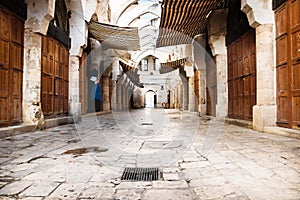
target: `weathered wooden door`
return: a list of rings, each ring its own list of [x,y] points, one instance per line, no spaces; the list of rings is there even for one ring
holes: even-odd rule
[[[84,51],[81,58],[80,59],[80,66],[79,71],[80,77],[79,82],[80,94],[81,110],[82,114],[87,114],[87,91],[88,87],[87,78],[87,71],[86,67],[87,61],[87,53],[88,52]]]
[[[195,70],[194,73],[194,85],[195,101],[195,111],[198,111],[199,102],[200,96],[199,98],[200,94],[199,88],[200,80],[200,72],[197,70]]]
[[[0,6],[0,73],[0,126],[6,126],[11,125],[18,124],[22,122],[22,83],[23,77],[23,54],[24,32],[24,24],[23,20],[19,18],[11,11]]]
[[[241,37],[229,45],[228,46],[228,101],[228,116],[234,118],[249,120],[252,120],[253,107],[256,103],[256,64],[255,41],[255,29],[251,29]]]
[[[283,4],[275,10],[276,28],[276,62],[277,84],[277,107],[278,111],[277,116],[277,125],[284,127],[300,129],[300,0],[289,0]]]
[[[41,94],[42,109],[46,117],[53,117],[64,114],[68,112],[68,101],[69,75],[69,54],[68,49],[61,44],[56,40],[50,36],[43,36],[42,43],[42,96]]]

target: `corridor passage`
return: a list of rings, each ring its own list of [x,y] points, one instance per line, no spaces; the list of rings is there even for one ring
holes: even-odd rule
[[[181,199],[185,200],[194,199],[253,199],[257,200],[266,199],[300,199],[300,140],[279,136],[265,134],[241,127],[227,124],[205,117],[199,117],[195,113],[183,112],[171,109],[153,109],[148,108],[125,112],[113,112],[109,114],[97,116],[93,115],[85,116],[79,124],[65,125],[40,131],[0,139],[0,199],[144,199],[168,199],[172,200]],[[125,167],[159,168],[159,176],[157,181],[128,181],[120,180]]]

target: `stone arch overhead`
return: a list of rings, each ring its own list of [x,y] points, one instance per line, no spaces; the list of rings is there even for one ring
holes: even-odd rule
[[[93,16],[97,15],[97,21],[105,22],[105,23],[109,21],[108,11],[109,9],[109,0],[100,0],[102,1],[96,0],[89,0],[84,2],[86,3],[83,5],[84,13],[84,17],[86,21],[90,21],[93,17]]]
[[[154,56],[152,57],[159,58],[153,54],[147,54],[143,57],[140,57],[138,61],[135,63],[139,63],[143,58],[145,58],[149,56]]]
[[[138,0],[125,0],[125,1],[119,8],[118,6],[118,10],[114,15],[113,19],[115,19],[114,22],[116,24],[117,24],[120,18],[124,13],[127,9],[138,2]]]
[[[263,0],[265,1],[257,0],[241,0],[241,9],[247,16],[249,23],[250,26],[254,28],[262,24],[273,24],[274,22],[274,13],[272,10],[272,0]]]
[[[97,13],[93,13],[89,21],[92,22],[90,21],[96,22],[100,21],[99,20]]]
[[[149,22],[148,24],[146,24],[143,26],[139,27],[140,32],[141,31],[146,28],[150,27],[151,28],[155,28],[152,26],[151,25]]]
[[[141,93],[144,97],[146,93],[150,92],[154,92],[156,96],[157,94],[158,96],[158,92],[153,88],[148,88],[144,89]]]
[[[140,38],[141,40],[149,38],[150,39],[156,39],[156,37],[154,35],[150,34],[146,35],[145,35]]]
[[[78,0],[74,1],[67,1],[67,5],[68,9],[71,11],[71,17],[69,20],[70,27],[71,47],[70,52],[70,56],[77,56],[81,57],[83,47],[85,47],[87,43],[88,30],[86,24],[84,16],[84,12],[83,8],[84,6],[83,1],[85,0]]]
[[[27,19],[25,23],[25,28],[28,29],[32,30],[34,32],[40,33],[44,35],[46,35],[50,21],[54,18],[55,10],[55,4],[56,0],[40,1],[30,0],[26,0],[27,8]]]
[[[148,56],[153,56],[159,59],[160,58],[159,54],[160,53],[153,49],[148,49],[146,50],[137,52],[137,53],[132,55],[132,60],[136,62],[137,63],[138,63],[144,58]]]
[[[150,11],[145,11],[147,12],[143,12],[137,15],[135,15],[135,17],[131,19],[131,20],[128,24],[129,27],[134,21],[138,19],[142,16],[147,14],[151,14],[154,16],[151,18],[149,18],[149,21],[153,19],[160,18],[160,17],[157,13]]]
[[[137,18],[138,18],[148,13],[152,14],[157,17],[160,17],[159,13],[157,8],[158,4],[145,5],[141,5],[133,8],[136,14],[132,15],[133,10],[131,9],[130,8],[136,4],[131,4],[130,6],[126,7],[126,8],[121,14],[118,18],[116,22],[117,24],[124,25],[124,24],[128,25]],[[122,20],[122,24],[120,24],[121,22],[121,18]],[[126,17],[123,17],[124,16]]]

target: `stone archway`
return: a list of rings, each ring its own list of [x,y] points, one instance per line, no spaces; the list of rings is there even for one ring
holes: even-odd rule
[[[157,103],[157,97],[156,93],[152,90],[148,90],[145,94],[144,96],[145,100],[144,99],[145,104],[145,108],[155,108]]]

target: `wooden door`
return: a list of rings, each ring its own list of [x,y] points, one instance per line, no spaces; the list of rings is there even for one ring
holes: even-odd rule
[[[247,120],[252,120],[253,107],[256,103],[256,69],[255,36],[255,29],[250,29],[249,31],[228,46],[228,110],[228,117],[235,118]]]
[[[84,51],[81,58],[80,59],[80,67],[79,71],[80,77],[79,82],[80,94],[81,110],[82,114],[87,114],[87,108],[88,110],[87,103],[87,90],[88,86],[87,79],[86,66],[87,60],[87,53],[88,52]]]
[[[22,122],[22,92],[23,70],[23,55],[24,33],[24,24],[23,20],[17,17],[14,13],[7,9],[1,6],[0,13],[0,126],[5,126],[18,124]]]
[[[276,9],[275,13],[276,25],[276,63],[277,85],[277,123],[279,126],[291,128],[300,129],[300,0],[288,0],[288,1]]]
[[[200,72],[197,70],[195,70],[194,73],[194,85],[195,101],[195,111],[198,111],[198,109],[200,102],[199,104],[200,97],[199,99],[200,93],[199,89],[200,79]]]
[[[69,54],[68,49],[61,44],[53,38],[49,36],[43,36],[42,41],[42,85],[42,92],[41,96],[42,108],[44,114],[47,118],[54,117],[68,113],[68,101],[69,79]]]

